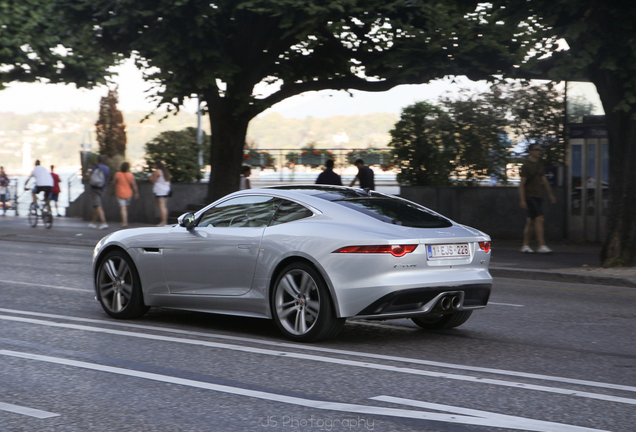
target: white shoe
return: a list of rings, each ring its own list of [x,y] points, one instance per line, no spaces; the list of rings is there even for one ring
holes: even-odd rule
[[[88,228],[97,228],[97,225],[93,223],[89,223],[88,226]]]
[[[538,248],[537,252],[540,253],[547,254],[545,253],[550,253],[553,251],[550,248],[545,245]]]
[[[108,224],[104,223],[100,225],[98,229],[102,230],[103,229],[107,229],[109,227]]]
[[[530,248],[530,247],[526,245],[527,246],[523,246],[520,251],[523,253],[534,253],[534,250]]]

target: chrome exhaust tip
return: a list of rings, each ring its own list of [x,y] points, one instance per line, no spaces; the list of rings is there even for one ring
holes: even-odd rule
[[[443,311],[445,311],[449,310],[452,306],[452,300],[450,296],[446,296],[442,298],[439,303],[440,307]]]

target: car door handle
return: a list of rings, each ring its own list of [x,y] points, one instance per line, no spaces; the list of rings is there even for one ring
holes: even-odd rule
[[[249,244],[238,244],[238,248],[241,249],[250,249],[251,247],[251,245]]]

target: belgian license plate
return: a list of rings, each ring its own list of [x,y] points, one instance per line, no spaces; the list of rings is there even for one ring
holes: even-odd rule
[[[462,243],[460,244],[447,244],[429,245],[427,246],[428,256],[429,259],[460,258],[469,257],[470,255],[468,245],[467,243]]]

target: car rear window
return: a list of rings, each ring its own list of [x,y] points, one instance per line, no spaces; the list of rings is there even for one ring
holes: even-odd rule
[[[362,213],[384,222],[414,228],[445,228],[453,225],[449,220],[431,212],[422,207],[410,203],[406,201],[387,197],[371,197],[369,198],[352,198],[340,200],[333,200],[333,202]]]

